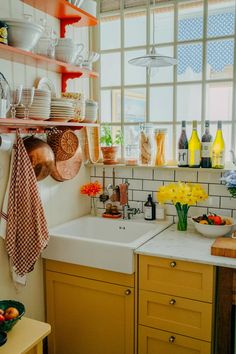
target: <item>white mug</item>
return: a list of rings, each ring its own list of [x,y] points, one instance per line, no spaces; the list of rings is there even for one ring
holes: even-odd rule
[[[0,99],[0,118],[6,118],[7,108],[6,110],[7,100],[5,99]]]

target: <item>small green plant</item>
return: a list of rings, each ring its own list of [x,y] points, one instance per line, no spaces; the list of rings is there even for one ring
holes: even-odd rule
[[[118,130],[115,135],[115,137],[113,140],[111,128],[109,125],[104,125],[102,128],[102,130],[100,140],[101,144],[108,147],[119,145],[123,144],[123,135],[121,131],[122,130]]]

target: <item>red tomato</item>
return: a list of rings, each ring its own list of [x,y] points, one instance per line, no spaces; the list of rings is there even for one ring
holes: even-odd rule
[[[0,323],[4,321],[5,321],[5,317],[1,314],[0,315]]]
[[[215,225],[221,225],[222,224],[222,220],[220,216],[214,216],[214,219],[213,220]]]

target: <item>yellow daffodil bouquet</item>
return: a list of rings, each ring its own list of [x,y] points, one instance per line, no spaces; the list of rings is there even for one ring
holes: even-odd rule
[[[158,201],[162,204],[168,201],[172,202],[175,205],[178,217],[178,224],[177,226],[178,230],[184,231],[187,230],[187,219],[188,211],[191,205],[196,205],[197,202],[206,200],[209,197],[203,188],[200,184],[185,183],[183,182],[179,182],[175,183],[171,183],[167,185],[160,187],[157,193],[157,197]]]

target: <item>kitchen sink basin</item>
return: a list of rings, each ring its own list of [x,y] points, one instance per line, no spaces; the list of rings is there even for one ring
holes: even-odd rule
[[[133,220],[117,220],[105,219],[100,217],[84,216],[58,226],[50,230],[50,240],[48,246],[42,254],[43,258],[51,259],[66,262],[125,273],[132,274],[134,271],[134,250],[145,242],[159,233],[172,224],[171,221],[156,222],[146,222],[141,219]]]

